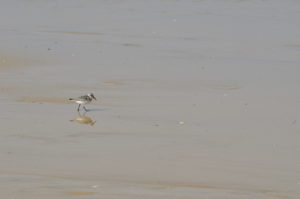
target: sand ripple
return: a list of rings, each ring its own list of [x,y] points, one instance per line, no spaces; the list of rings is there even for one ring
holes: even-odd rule
[[[72,104],[72,102],[71,102],[67,99],[56,98],[52,98],[36,97],[24,97],[17,101],[23,102],[38,103],[49,103],[66,104]]]

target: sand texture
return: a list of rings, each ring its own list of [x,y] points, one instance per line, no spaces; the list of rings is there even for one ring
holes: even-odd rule
[[[59,1],[5,0],[0,5],[0,104],[0,198],[11,199],[62,199],[77,198],[100,199],[296,199],[300,199],[300,55],[300,25],[300,2],[295,0],[176,0],[143,0],[105,1],[63,0]],[[77,106],[67,99],[93,92],[98,100],[86,105],[88,112],[77,112]]]

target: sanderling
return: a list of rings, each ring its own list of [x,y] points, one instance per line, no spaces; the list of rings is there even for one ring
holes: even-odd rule
[[[83,105],[83,108],[86,112],[87,110],[84,105],[87,104],[89,104],[93,99],[97,100],[93,94],[94,93],[89,93],[89,94],[82,96],[81,96],[77,98],[69,98],[69,100],[76,102],[78,104],[79,104],[77,109],[78,111],[80,110],[80,106]]]

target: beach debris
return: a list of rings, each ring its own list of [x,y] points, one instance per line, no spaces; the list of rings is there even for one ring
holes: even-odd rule
[[[99,188],[99,185],[93,185],[90,187],[95,188]]]
[[[178,124],[183,125],[186,123],[183,121],[179,121]]]

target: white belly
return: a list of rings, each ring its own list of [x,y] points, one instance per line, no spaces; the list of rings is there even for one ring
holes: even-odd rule
[[[79,101],[79,100],[75,102],[78,104],[87,104],[89,102],[85,101]]]

